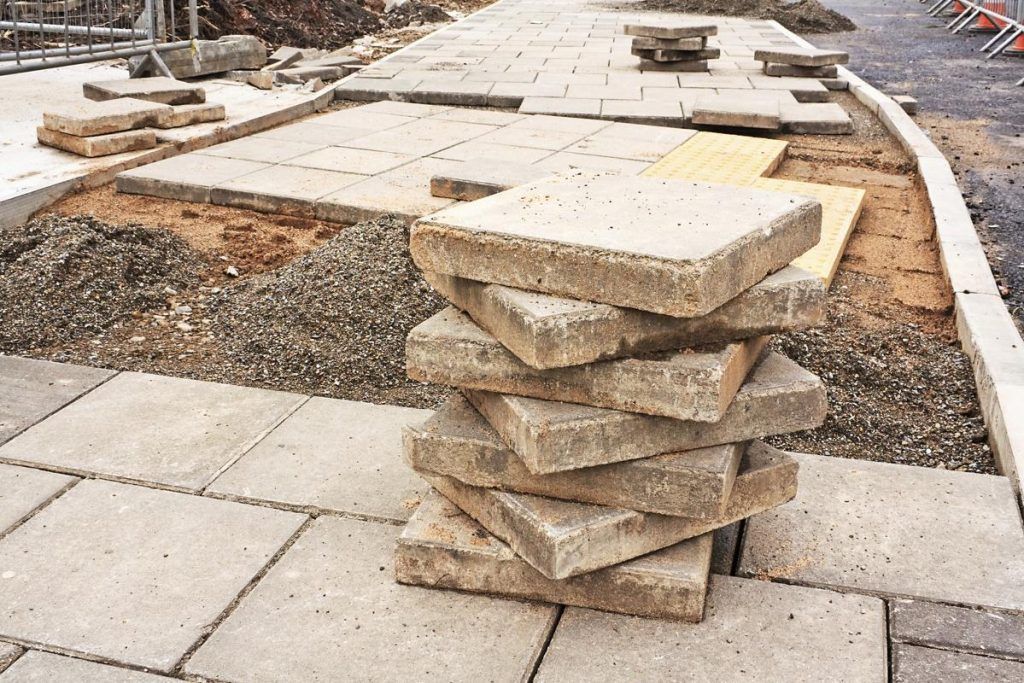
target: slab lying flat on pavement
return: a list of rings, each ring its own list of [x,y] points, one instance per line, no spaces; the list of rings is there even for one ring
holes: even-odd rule
[[[407,374],[414,380],[588,405],[703,422],[716,422],[720,420],[766,344],[766,337],[602,362],[583,366],[537,370],[522,362],[463,313],[451,306],[418,325],[409,333],[406,344]]]
[[[405,458],[413,469],[451,477],[469,485],[494,488],[604,506],[694,518],[714,518],[724,513],[739,464],[746,449],[746,443],[732,443],[698,450],[668,454],[632,461],[551,474],[532,474],[516,454],[507,448],[483,417],[462,396],[454,396],[422,425],[409,426],[405,432]]]
[[[818,325],[825,313],[825,291],[820,277],[803,270],[787,267],[765,279],[709,314],[693,318],[677,318],[614,306],[570,299],[428,272],[423,275],[430,285],[497,339],[527,365],[539,369],[573,366],[620,357],[793,331]]]
[[[402,461],[402,428],[408,424],[426,419],[431,411],[314,397],[289,417],[215,480],[206,490],[211,493],[279,503],[300,508],[310,507],[397,521],[405,521],[428,488]]]
[[[165,116],[169,115],[172,110],[169,105],[127,98],[97,102],[85,99],[51,108],[43,112],[43,126],[49,130],[82,137],[108,134],[156,125]]]
[[[212,188],[225,181],[269,167],[267,163],[197,154],[187,154],[144,165],[118,174],[116,178],[116,187],[119,192],[152,196],[168,199],[210,204]]]
[[[728,94],[704,95],[697,98],[693,107],[692,124],[698,125],[775,130],[781,128],[780,107],[779,101],[768,98],[755,98],[742,91]]]
[[[424,501],[400,536],[395,561],[397,580],[401,583],[476,592],[607,610],[621,613],[697,622],[703,615],[712,551],[712,534],[705,534],[644,557],[584,575],[557,581],[549,579],[521,559],[507,546],[437,493]]]
[[[809,67],[819,67],[832,65],[845,64],[849,62],[849,54],[842,51],[814,48],[798,48],[787,47],[774,49],[764,48],[755,49],[753,56],[754,60],[770,63]]]
[[[799,493],[792,503],[747,521],[739,572],[743,575],[781,578],[788,582],[863,591],[894,597],[919,598],[969,606],[1024,610],[1024,539],[1014,493],[1004,477],[800,454],[801,475]]]
[[[421,270],[682,317],[700,316],[714,310],[815,245],[820,237],[821,208],[816,200],[759,191],[595,173],[578,173],[544,179],[471,203],[456,205],[420,220],[411,233],[410,252]],[[637,214],[645,216],[643,231],[634,229]]]
[[[89,473],[197,490],[246,451],[306,399],[295,394],[136,373],[123,373],[0,447],[0,459],[31,465],[42,465],[71,473]]]
[[[70,484],[76,480],[72,477],[44,471],[8,465],[0,464],[0,535],[16,524]]]
[[[897,683],[926,683],[966,681],[997,681],[1009,683],[1024,679],[1024,662],[1003,660],[995,658],[909,645],[898,644],[893,646],[892,657],[893,662],[892,682]]]
[[[103,101],[121,98],[129,98],[171,105],[200,104],[206,101],[205,89],[194,84],[167,77],[147,77],[145,78],[128,78],[121,80],[112,80],[96,82],[87,82],[83,84],[83,93],[86,98],[96,101]]]
[[[0,633],[7,637],[168,672],[306,519],[300,514],[115,483],[92,480],[79,483],[0,541],[0,561],[5,579],[0,582]]]
[[[167,677],[138,671],[50,653],[37,650],[30,650],[23,655],[9,668],[0,675],[0,683],[55,683],[60,682],[73,683],[167,683]]]
[[[436,489],[547,577],[561,579],[610,566],[709,532],[778,505],[792,498],[796,489],[797,465],[783,453],[759,442],[747,449],[724,515],[714,519],[695,519],[665,516],[469,486],[449,477],[421,474]]]
[[[185,673],[222,680],[329,680],[344,672],[358,672],[358,676],[370,680],[446,680],[519,682],[528,678],[553,626],[556,609],[549,605],[504,600],[478,595],[396,584],[391,568],[398,529],[392,526],[324,516],[317,519],[185,665]]]
[[[827,653],[827,678],[839,681],[883,681],[887,676],[884,603],[877,598],[714,575],[712,576],[704,622],[694,625],[572,608],[565,610],[535,680],[546,683],[608,679],[610,671],[617,680],[779,681],[810,682],[822,680],[823,653]]]

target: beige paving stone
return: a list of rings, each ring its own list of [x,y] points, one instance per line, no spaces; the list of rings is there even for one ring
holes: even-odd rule
[[[448,307],[412,330],[408,336],[406,348],[408,376],[420,381],[589,405],[704,422],[716,422],[720,420],[767,342],[766,336],[724,344],[608,361],[581,366],[540,370],[529,367],[457,309]]]
[[[785,90],[791,92],[799,102],[829,102],[829,90],[817,80],[804,78],[774,77],[761,74],[752,74],[748,77],[753,88],[763,90]]]
[[[692,121],[694,125],[751,128],[769,130],[777,130],[781,127],[780,108],[778,101],[759,98],[751,98],[742,93],[733,94],[705,95],[697,98],[693,108]]]
[[[426,79],[411,90],[408,97],[413,101],[421,103],[466,106],[485,106],[488,102],[488,94],[495,84],[491,82],[466,81],[450,82]]]
[[[171,78],[163,77],[149,77],[145,78],[131,78],[83,83],[83,95],[90,100],[99,101],[111,100],[119,98],[129,98],[171,105],[200,104],[206,101],[205,90],[200,86]]]
[[[791,66],[793,65],[765,63],[763,71],[766,75],[771,76],[799,77],[814,78],[836,78],[838,69],[834,66],[811,67]]]
[[[788,267],[767,278],[709,314],[694,318],[676,318],[630,309],[563,298],[429,272],[424,275],[432,286],[529,366],[540,369],[578,365],[620,357],[779,333],[812,327],[820,323],[825,314],[825,290],[820,277],[794,267]]]
[[[411,223],[419,217],[435,212],[452,204],[455,200],[432,196],[430,189],[430,178],[439,173],[445,173],[458,166],[462,162],[432,158],[424,158],[393,170],[348,186],[320,199],[316,206],[317,218],[347,224],[372,219],[385,213],[392,213]]]
[[[294,394],[135,373],[122,373],[93,391],[0,447],[0,459],[32,465],[42,465],[74,473],[90,473],[169,485],[191,490],[202,488],[220,469],[234,461],[305,399]]]
[[[506,545],[490,534],[446,499],[435,493],[425,500],[399,538],[395,562],[397,580],[402,583],[453,589],[607,610],[614,612],[695,622],[700,620],[703,614],[712,546],[711,534],[705,534],[644,557],[584,575],[556,581],[549,579],[521,559]]]
[[[872,597],[712,575],[703,623],[694,625],[663,620],[638,618],[574,608],[565,611],[535,679],[542,683],[603,680],[613,671],[615,680],[674,681],[780,681],[814,683],[823,679],[850,682],[885,681],[887,668],[884,602]]]
[[[641,100],[641,87],[637,85],[630,87],[622,85],[581,85],[569,84],[566,96],[570,98],[613,100]]]
[[[553,625],[555,608],[547,605],[510,601],[452,591],[437,591],[395,583],[392,569],[397,530],[394,526],[321,516],[282,558],[185,666],[186,673],[222,680],[332,680],[344,675],[370,680],[521,681],[527,679]]]
[[[478,141],[484,143],[508,145],[552,151],[564,149],[583,138],[584,134],[577,131],[552,130],[541,128],[530,128],[509,126],[496,130],[481,137]]]
[[[707,533],[790,500],[796,492],[796,462],[783,453],[758,442],[748,449],[736,479],[725,513],[717,518],[699,519],[666,516],[470,486],[449,477],[420,473],[431,485],[547,577],[561,579],[613,565]]]
[[[625,123],[615,123],[589,136],[567,148],[568,152],[614,157],[653,162],[657,161],[693,136],[697,131],[671,129]]]
[[[401,462],[402,428],[409,423],[429,418],[430,411],[314,397],[216,479],[207,490],[214,493],[272,502],[303,508],[311,507],[404,522],[426,491],[426,486]]]
[[[527,83],[499,83],[494,84],[493,88],[488,92],[487,105],[493,107],[519,107],[525,98],[564,98],[568,86],[564,83],[539,82]]]
[[[783,129],[789,132],[804,134],[851,134],[853,130],[853,122],[842,106],[836,103],[796,103],[796,104],[780,104],[780,116]]]
[[[601,99],[589,99],[558,97],[529,96],[523,99],[518,110],[520,114],[537,114],[576,117],[596,117],[600,115]]]
[[[965,681],[984,681],[1009,683],[1024,679],[1024,662],[1006,660],[956,652],[909,645],[897,644],[892,647],[893,670],[892,681],[896,683],[957,683]]]
[[[169,680],[162,676],[70,657],[53,654],[36,650],[29,650],[8,669],[0,675],[0,683],[165,683]]]
[[[91,158],[155,148],[157,141],[155,132],[151,130],[131,130],[87,137],[80,137],[48,129],[41,126],[37,128],[37,139],[40,144],[82,156]]]
[[[670,39],[665,39],[640,36],[636,36],[631,43],[631,47],[639,49],[691,50],[702,50],[707,44],[707,38],[702,36],[686,38]]]
[[[488,392],[467,390],[465,394],[511,449],[517,453],[531,471],[541,474],[649,457],[662,453],[688,450],[814,428],[824,422],[827,406],[825,387],[819,378],[777,353],[768,353],[752,371],[721,420],[715,423],[686,421]]]
[[[0,359],[0,443],[4,442],[46,417],[113,376],[115,371],[4,355]]]
[[[363,129],[369,132],[373,132],[390,129],[412,122],[420,116],[409,113],[405,115],[393,114],[377,111],[367,111],[374,105],[364,105],[324,114],[308,121],[319,126],[333,126],[337,127]]]
[[[505,126],[523,119],[524,117],[517,114],[487,110],[461,108],[455,107],[432,115],[431,118],[452,121],[498,126]]]
[[[157,128],[168,129],[222,120],[226,119],[226,109],[223,104],[211,103],[186,104],[173,107],[173,111],[154,124]]]
[[[722,54],[719,48],[707,48],[695,50],[651,49],[645,49],[639,48],[634,45],[630,53],[647,60],[663,63],[688,62],[701,60],[705,61],[718,59]]]
[[[479,201],[455,206],[419,221],[412,231],[410,249],[416,264],[424,270],[681,317],[705,315],[784,266],[818,242],[821,226],[821,204],[814,199],[781,193],[677,181],[583,172],[537,181]],[[646,216],[643,233],[632,228],[637,214]]]
[[[168,672],[305,520],[303,515],[177,493],[96,480],[82,481],[0,542],[0,562],[6,579],[0,582],[0,632],[6,636]]]
[[[383,100],[360,106],[358,111],[374,114],[385,114],[418,118],[431,117],[451,109],[451,107],[425,104]]]
[[[473,201],[546,176],[549,172],[531,165],[485,158],[478,158],[473,161],[467,161],[451,171],[435,175],[431,179],[431,194],[436,197],[443,197],[466,201]]]
[[[352,126],[326,125],[316,123],[319,119],[286,125],[259,133],[250,137],[254,139],[263,140],[282,141],[318,147],[335,146],[344,144],[351,140],[365,136],[375,131],[370,129]]]
[[[497,129],[493,126],[434,119],[421,119],[387,130],[346,141],[343,146],[421,156],[426,156],[471,139],[479,138],[489,132]]]
[[[696,73],[707,72],[709,68],[709,63],[705,60],[673,61],[658,61],[651,59],[640,59],[639,64],[639,68],[644,72],[665,72],[688,73]]]
[[[169,158],[119,173],[116,177],[116,187],[119,192],[138,194],[199,203],[210,203],[212,188],[220,183],[270,167],[267,163],[257,162],[192,153]]]
[[[609,172],[635,176],[640,174],[650,166],[650,162],[569,152],[557,152],[534,164],[537,168],[541,168],[554,173],[569,173],[575,171],[592,171]]]
[[[39,470],[0,464],[0,535],[16,524],[70,484],[76,480],[72,477]]]
[[[309,142],[305,143],[287,140],[270,139],[252,136],[248,136],[200,150],[202,156],[211,156],[275,164],[282,163],[317,150],[325,148],[324,144]]]
[[[611,122],[581,118],[577,118],[543,115],[529,115],[507,127],[511,129],[520,130],[524,129],[576,133],[580,136],[576,139],[581,139],[611,125]]]
[[[678,39],[696,37],[705,37],[717,35],[718,31],[718,25],[710,23],[694,23],[672,22],[633,23],[628,23],[623,26],[622,31],[625,35],[647,37],[663,39]]]
[[[447,159],[465,162],[486,160],[499,163],[522,164],[532,164],[550,155],[552,151],[535,147],[519,146],[474,140],[470,140],[433,154],[433,158]]]
[[[211,190],[211,201],[215,204],[269,213],[313,217],[316,213],[315,201],[320,198],[366,179],[363,175],[294,166],[277,165],[220,183]]]
[[[684,111],[680,102],[635,101],[617,100],[602,100],[602,117],[619,122],[638,124],[674,126],[683,124],[684,119]]]
[[[845,64],[849,62],[849,54],[842,51],[813,48],[787,47],[782,49],[758,48],[754,53],[754,59],[761,62],[808,67],[819,67],[832,65]]]
[[[372,175],[385,172],[415,160],[417,157],[409,155],[341,147],[325,147],[292,158],[285,162],[286,165],[364,175]]]
[[[797,455],[801,468],[800,492],[792,504],[748,521],[739,570],[741,574],[783,578],[788,582],[825,586],[897,597],[913,597],[963,605],[1021,610],[1024,606],[1024,537],[1011,485],[1002,477],[810,455]]]
[[[416,75],[404,76],[399,75],[393,78],[378,78],[363,76],[350,79],[336,86],[334,90],[336,99],[342,100],[363,101],[371,102],[401,96],[407,96],[423,79]]]
[[[1,673],[22,654],[23,650],[19,647],[15,645],[1,641],[0,642],[0,673]]]
[[[168,105],[127,98],[98,102],[84,99],[56,107],[52,107],[43,112],[43,126],[49,130],[76,136],[93,136],[119,132],[155,125],[160,119],[170,113],[172,107]]]
[[[435,414],[421,425],[411,425],[405,429],[405,459],[414,469],[456,478],[463,483],[561,499],[662,514],[698,518],[713,518],[723,513],[746,443],[737,443],[554,474],[532,474],[518,456],[509,449],[481,415],[462,396],[454,396]]]

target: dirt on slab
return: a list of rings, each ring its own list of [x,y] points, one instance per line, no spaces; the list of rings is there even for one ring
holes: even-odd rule
[[[857,30],[856,25],[843,15],[826,7],[816,0],[799,0],[788,2],[784,0],[641,0],[641,2],[622,6],[621,9],[666,12],[677,12],[693,14],[748,17],[759,19],[775,20],[788,29],[801,34],[831,33]]]

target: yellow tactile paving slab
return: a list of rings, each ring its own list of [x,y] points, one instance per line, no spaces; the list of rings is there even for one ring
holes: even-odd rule
[[[771,174],[783,159],[788,143],[784,141],[701,131],[646,170],[644,176],[659,178],[700,181],[716,183],[747,185],[764,176]]]
[[[818,244],[804,255],[793,261],[792,265],[811,271],[823,278],[827,286],[831,283],[847,244],[861,212],[865,193],[863,189],[770,178],[760,178],[751,184],[755,188],[806,195],[819,199],[822,205],[822,235]]]

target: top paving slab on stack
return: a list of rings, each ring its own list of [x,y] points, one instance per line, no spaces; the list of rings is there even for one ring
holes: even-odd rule
[[[411,232],[410,250],[414,260],[422,270],[679,317],[703,316],[740,294],[815,245],[820,238],[821,206],[818,201],[797,195],[597,173],[576,173],[544,179],[471,203],[448,208],[418,221]]]
[[[626,35],[662,39],[676,39],[713,36],[718,34],[718,28],[716,24],[708,23],[683,23],[661,22],[652,22],[648,23],[629,23],[624,26],[623,31]]]
[[[754,59],[761,62],[806,67],[816,67],[831,66],[849,63],[849,54],[841,51],[815,48],[793,48],[787,47],[770,49],[766,48],[754,50]]]

